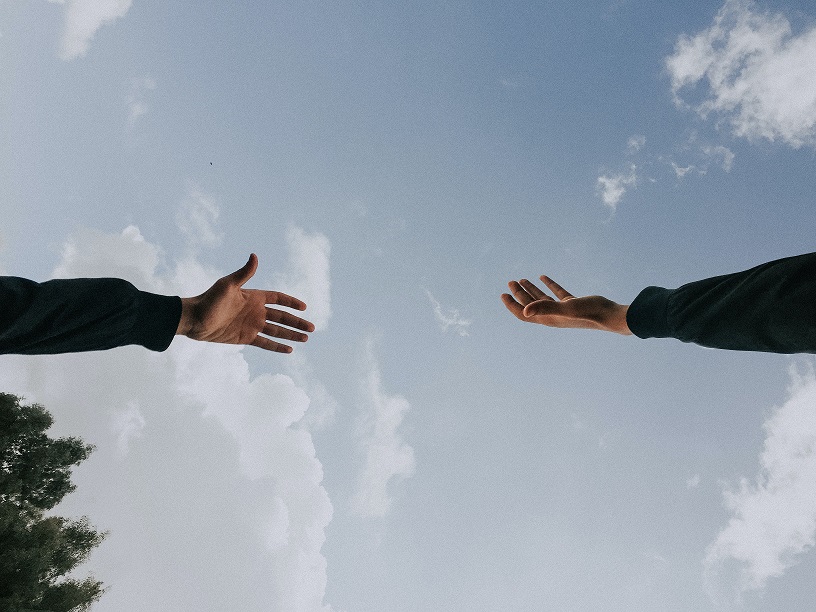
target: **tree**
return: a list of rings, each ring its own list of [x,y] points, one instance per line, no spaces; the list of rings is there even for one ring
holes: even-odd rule
[[[51,439],[45,433],[53,422],[53,418],[40,404],[23,405],[22,398],[0,392],[0,609],[4,612],[71,612],[86,611],[103,593],[102,583],[90,577],[80,580],[64,577],[85,560],[107,534],[95,532],[85,516],[77,520],[44,515],[60,502],[64,496],[76,488],[70,480],[72,466],[86,459],[94,448],[76,437]]]

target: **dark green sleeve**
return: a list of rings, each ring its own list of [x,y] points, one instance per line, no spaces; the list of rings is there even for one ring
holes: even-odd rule
[[[646,287],[629,306],[627,322],[631,331],[641,338],[659,338],[670,337],[712,348],[783,353],[816,353],[816,252],[769,262],[741,272],[693,282],[672,290],[659,287]]]
[[[163,351],[169,346],[175,334],[181,314],[181,301],[179,297],[158,295],[138,290],[127,281],[111,278],[54,280],[41,283],[15,277],[0,277],[0,354],[48,354],[102,350],[133,344],[140,345],[155,351]]]

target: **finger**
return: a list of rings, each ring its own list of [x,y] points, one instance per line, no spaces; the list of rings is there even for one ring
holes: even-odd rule
[[[308,339],[308,335],[288,328],[268,323],[263,326],[262,333],[268,336],[299,342],[306,342]]]
[[[258,265],[258,260],[256,255],[252,253],[247,262],[243,267],[229,275],[225,278],[229,279],[230,283],[238,286],[242,286],[254,275]]]
[[[521,279],[519,283],[533,299],[535,301],[543,299],[552,299],[548,296],[540,289],[530,281],[526,279]]]
[[[274,304],[296,309],[299,310],[306,310],[306,304],[300,300],[294,297],[284,293],[273,291],[265,291],[265,304]]]
[[[269,351],[284,353],[292,353],[292,347],[275,342],[263,336],[258,335],[250,344],[259,348]]]
[[[314,324],[291,313],[267,307],[266,310],[266,320],[270,322],[278,323],[308,332],[313,332],[315,328]]]
[[[548,277],[543,274],[540,278],[559,300],[563,300],[569,298],[575,297],[567,291],[557,283]]]
[[[535,301],[531,295],[516,281],[510,281],[508,285],[513,295],[518,302],[523,306],[533,301]]]
[[[511,295],[507,294],[502,294],[501,298],[506,308],[515,316],[522,321],[526,320],[523,314],[524,307],[515,300]]]

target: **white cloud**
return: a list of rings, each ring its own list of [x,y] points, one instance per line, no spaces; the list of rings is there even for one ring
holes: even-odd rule
[[[693,489],[698,487],[701,479],[699,474],[695,474],[686,480],[686,487],[689,489]]]
[[[364,457],[364,465],[359,475],[356,493],[351,502],[353,512],[365,517],[381,517],[387,514],[393,502],[388,489],[389,482],[412,477],[415,470],[414,449],[403,441],[398,429],[411,406],[403,396],[387,394],[383,391],[380,370],[374,354],[374,341],[368,340],[366,350],[368,360],[366,373],[362,386],[363,395],[358,428],[360,450]]]
[[[676,164],[672,160],[671,165],[676,174],[677,178],[682,178],[689,172],[695,169],[695,165],[690,165],[686,167],[681,167]]]
[[[725,490],[724,495],[725,506],[734,514],[707,550],[704,562],[707,589],[714,600],[722,599],[726,605],[746,591],[762,589],[769,578],[780,576],[797,561],[798,557],[813,546],[816,533],[816,376],[812,367],[801,374],[791,367],[791,385],[787,402],[775,409],[764,425],[766,437],[760,458],[760,470],[753,483],[743,477],[737,490]]]
[[[614,211],[629,187],[635,187],[637,183],[636,166],[632,163],[628,173],[624,173],[613,175],[603,175],[597,178],[597,184],[598,192],[604,203]]]
[[[149,109],[149,105],[147,101],[148,92],[155,90],[157,85],[154,79],[149,76],[132,79],[130,85],[130,91],[127,98],[128,118],[128,122],[132,127],[136,120],[147,113]]]
[[[459,336],[465,337],[469,336],[467,328],[471,325],[472,321],[462,317],[458,309],[444,309],[431,293],[426,289],[425,291],[430,301],[433,308],[435,318],[443,332],[448,330],[449,328],[453,328]]]
[[[60,50],[60,58],[64,60],[70,60],[86,55],[90,42],[99,28],[106,23],[110,23],[124,16],[132,5],[132,0],[68,0],[65,12],[65,21]]]
[[[117,448],[121,456],[127,455],[132,441],[141,437],[146,423],[143,415],[139,409],[139,404],[136,400],[128,402],[126,409],[118,410],[114,413],[112,421],[112,431],[116,436]]]
[[[290,376],[269,372],[252,378],[241,347],[198,343],[178,337],[167,352],[155,353],[134,347],[77,355],[23,357],[2,356],[0,388],[45,405],[56,417],[55,435],[79,435],[98,449],[75,473],[78,490],[63,503],[61,513],[90,515],[92,522],[111,534],[84,566],[110,587],[94,610],[126,612],[148,609],[200,610],[233,608],[237,600],[247,612],[264,610],[329,611],[323,603],[327,578],[326,560],[320,551],[334,509],[322,484],[323,472],[308,427],[302,422],[311,398]],[[161,248],[146,241],[133,225],[115,236],[86,230],[68,241],[54,276],[117,276],[127,278],[144,290],[187,296],[224,273],[203,267],[193,255],[171,266],[165,266]]]
[[[703,118],[713,113],[726,119],[731,125],[735,135],[749,139],[780,140],[796,148],[806,145],[816,145],[816,28],[811,28],[794,35],[789,22],[783,15],[757,12],[750,0],[726,0],[710,27],[694,36],[681,35],[675,46],[674,54],[665,60],[672,82],[672,89],[678,104],[692,106]],[[703,90],[703,100],[692,104],[686,103],[682,98],[695,88]]]
[[[708,145],[701,148],[702,153],[709,158],[716,160],[716,159],[720,159],[721,168],[726,172],[730,172],[732,168],[735,155],[731,150],[726,147],[721,145],[717,146],[712,146]]]
[[[631,154],[636,152],[642,149],[645,145],[646,141],[646,137],[643,135],[633,135],[628,139],[627,146],[627,151]]]
[[[286,238],[288,250],[288,262],[286,272],[275,276],[274,289],[295,296],[307,304],[306,318],[313,322],[317,331],[325,329],[331,316],[330,295],[330,241],[326,236],[318,232],[310,235],[297,226],[291,226],[287,229]]]
[[[194,247],[199,245],[211,247],[220,245],[224,235],[217,228],[217,224],[220,213],[220,209],[212,196],[204,193],[195,185],[190,185],[188,189],[188,195],[182,202],[176,214],[176,225],[187,240],[189,246]]]

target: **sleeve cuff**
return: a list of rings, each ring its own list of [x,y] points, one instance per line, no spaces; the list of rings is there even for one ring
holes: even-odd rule
[[[174,337],[181,317],[182,307],[181,298],[177,296],[165,296],[142,291],[138,291],[137,301],[137,316],[133,329],[133,342],[154,351],[163,351],[168,348]]]
[[[668,300],[672,290],[654,286],[650,286],[642,290],[628,308],[626,319],[628,327],[633,334],[641,338],[663,338],[672,336],[667,317]]]

